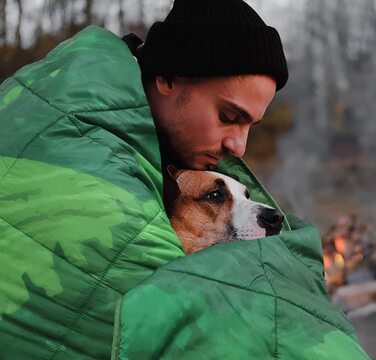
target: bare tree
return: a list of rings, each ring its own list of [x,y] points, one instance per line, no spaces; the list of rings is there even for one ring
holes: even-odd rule
[[[139,7],[139,23],[144,25],[145,23],[145,0],[140,0],[138,1]]]
[[[7,32],[7,26],[6,7],[7,1],[5,0],[0,0],[0,46],[4,44],[6,44]]]
[[[69,17],[68,10],[71,0],[54,0],[56,8],[60,11],[59,12],[61,20],[61,26],[63,29],[67,27],[71,22],[72,19],[70,15]]]
[[[126,20],[123,5],[124,0],[118,0],[118,16],[119,30],[119,34],[123,34],[124,32],[124,27],[125,29]]]
[[[18,16],[16,29],[15,36],[16,42],[16,46],[19,48],[21,48],[22,37],[21,32],[21,26],[23,14],[23,5],[22,0],[16,0],[16,2],[18,6]]]
[[[57,18],[61,21],[61,25],[59,22],[59,26],[63,27],[66,25],[67,17],[67,0],[44,0],[43,4],[43,8],[42,12],[45,17],[46,15],[48,19],[50,19],[51,24],[51,28],[56,31],[57,29],[52,25],[56,23],[56,18]]]
[[[85,23],[88,24],[92,24],[93,20],[93,6],[94,0],[86,0],[84,9]]]

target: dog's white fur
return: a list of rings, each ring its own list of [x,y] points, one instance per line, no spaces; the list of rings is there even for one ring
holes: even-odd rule
[[[223,179],[230,190],[234,200],[232,211],[232,224],[236,232],[238,239],[250,240],[267,236],[266,235],[266,229],[259,226],[257,219],[257,216],[262,208],[267,208],[272,209],[271,207],[251,200],[246,198],[247,187],[235,180],[225,175],[214,172],[208,172],[215,176]]]

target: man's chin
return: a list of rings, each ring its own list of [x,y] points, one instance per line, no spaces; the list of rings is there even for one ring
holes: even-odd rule
[[[208,161],[195,161],[188,164],[188,168],[193,170],[210,171],[214,171],[217,169],[217,165],[216,162]]]
[[[197,166],[190,167],[190,169],[194,170],[207,171],[216,171],[217,167],[216,165],[212,164],[203,164],[205,165]]]
[[[188,163],[184,163],[184,164],[181,168],[193,170],[207,171],[207,170],[211,169],[212,164],[204,164],[196,163],[192,163],[186,162]]]
[[[215,164],[207,164],[205,168],[206,171],[216,171],[217,169],[217,165]]]
[[[180,168],[185,168],[194,170],[209,171],[214,171],[217,169],[217,165],[218,159],[213,156],[212,156],[205,154],[199,154],[196,156],[192,157],[188,159],[182,159],[181,163],[182,167]]]

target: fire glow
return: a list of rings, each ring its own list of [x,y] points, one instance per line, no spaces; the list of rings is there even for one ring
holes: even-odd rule
[[[345,238],[341,236],[338,236],[334,239],[334,243],[336,251],[341,254],[345,254],[346,248],[346,240]]]
[[[325,276],[328,289],[330,293],[340,286],[347,284],[349,274],[354,270],[367,267],[373,267],[372,259],[372,255],[376,249],[376,237],[373,236],[373,228],[359,223],[355,216],[350,216],[339,219],[338,223],[331,228],[326,235],[323,236],[323,259],[325,271]]]

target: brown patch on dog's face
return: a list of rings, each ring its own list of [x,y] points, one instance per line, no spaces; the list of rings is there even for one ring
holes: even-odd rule
[[[200,172],[188,170],[183,170],[176,173],[176,179],[179,189],[179,194],[173,205],[170,220],[172,225],[182,242],[184,249],[187,254],[194,252],[207,247],[217,242],[228,241],[228,226],[231,222],[233,200],[232,195],[227,186],[224,180],[219,178],[214,175],[207,172]]]

